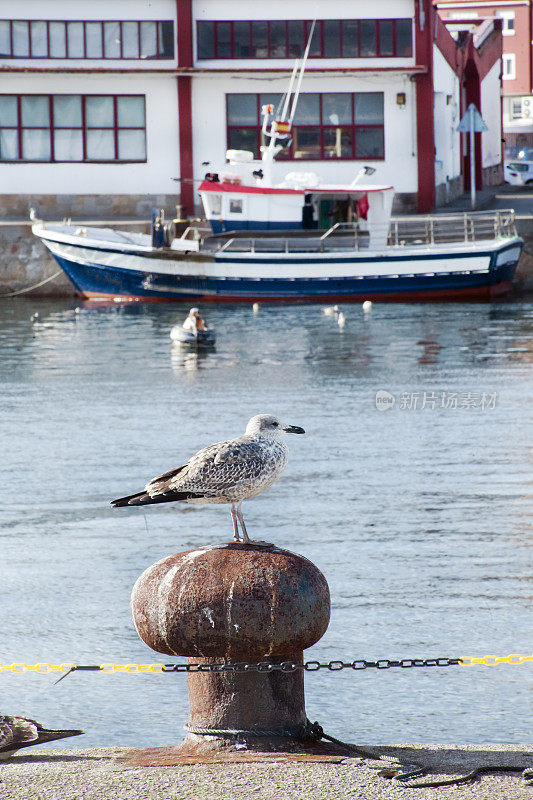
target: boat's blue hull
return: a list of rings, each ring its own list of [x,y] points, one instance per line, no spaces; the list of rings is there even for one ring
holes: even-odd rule
[[[314,277],[288,278],[206,277],[183,274],[168,274],[78,262],[55,254],[56,259],[81,295],[87,298],[129,298],[138,300],[163,301],[195,300],[225,302],[250,301],[357,301],[366,299],[395,301],[485,299],[504,294],[509,290],[517,265],[519,254],[515,241],[508,249],[514,248],[517,254],[507,261],[500,256],[507,251],[505,247],[483,255],[490,257],[489,271],[442,271],[442,257],[436,273],[401,275],[385,275],[318,278]],[[383,265],[385,273],[388,259],[384,257]]]

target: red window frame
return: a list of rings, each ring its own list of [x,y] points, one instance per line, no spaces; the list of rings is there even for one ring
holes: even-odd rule
[[[9,23],[9,31],[10,53],[2,54],[2,58],[9,59],[43,59],[66,60],[76,59],[83,60],[147,60],[141,56],[141,24],[148,22],[156,23],[156,41],[157,53],[149,60],[171,60],[175,58],[174,26],[174,20],[78,20],[22,20],[0,19],[0,23]],[[104,23],[112,23],[120,25],[120,56],[106,56],[105,51]],[[83,27],[83,56],[70,56],[68,50],[68,24],[74,22],[81,23]],[[32,55],[31,22],[43,22],[46,26],[46,55]],[[101,34],[102,56],[87,56],[87,42],[86,25],[95,23],[101,26]],[[50,23],[64,25],[65,56],[50,56]],[[137,23],[137,56],[123,56],[123,50],[124,35],[123,37],[123,23]],[[15,24],[26,24],[26,40],[28,44],[28,55],[13,55],[13,25]],[[159,26],[164,23],[173,25],[173,54],[166,57],[161,47]]]
[[[412,20],[408,18],[365,19],[366,20],[351,19],[317,20],[312,44],[318,42],[318,49],[314,50],[312,45],[309,56],[310,59],[365,58],[412,58],[413,50]],[[312,22],[307,20],[197,20],[197,60],[287,59],[296,57],[289,54],[290,49],[289,34],[289,22],[301,24],[303,28],[303,44],[304,48],[310,33]],[[361,55],[359,22],[375,23],[376,53],[371,55]],[[270,30],[271,24],[285,22],[285,55],[273,55]],[[357,55],[343,56],[344,49],[344,22],[358,23],[357,30]],[[265,55],[253,55],[253,23],[261,23],[267,26],[267,43]],[[334,23],[338,24],[339,46],[339,55],[332,56],[325,53],[325,26]],[[200,55],[201,25],[213,25],[213,54],[209,56]],[[243,56],[236,53],[235,24],[243,25],[248,24],[248,38],[247,43],[249,55]],[[411,24],[411,41],[410,50],[405,53],[398,53],[398,23],[406,23]],[[381,23],[386,24],[392,24],[392,53],[380,53],[380,47],[381,38],[380,31]],[[219,33],[222,25],[229,25],[229,54],[224,55],[219,54],[222,48],[219,44]]]
[[[17,138],[18,158],[9,160],[0,158],[0,164],[13,163],[19,164],[50,163],[104,163],[119,164],[147,163],[146,140],[146,100],[145,95],[135,94],[108,95],[110,94],[74,95],[81,98],[81,125],[58,126],[54,125],[53,101],[54,97],[61,97],[66,95],[30,94],[19,94],[7,93],[0,95],[0,97],[15,97],[17,101],[17,125],[2,125],[0,119],[0,129],[17,130]],[[83,157],[79,160],[56,160],[54,150],[55,130],[80,130],[82,134]],[[23,130],[48,130],[50,139],[50,159],[23,159]],[[113,130],[115,158],[111,159],[99,159],[87,158],[87,135],[90,130]],[[113,125],[97,127],[88,127],[86,121],[86,100],[94,97],[105,98],[113,98]],[[22,125],[22,99],[26,97],[47,97],[49,110],[49,125]],[[145,158],[125,159],[119,159],[119,132],[124,130],[143,130],[145,137]],[[143,98],[145,114],[145,126],[127,126],[118,124],[118,101],[123,98]]]
[[[355,119],[355,96],[362,94],[383,94],[383,92],[355,92],[339,93],[351,95],[351,111],[352,119],[351,123],[342,123],[334,125],[322,121],[323,96],[331,93],[310,93],[319,95],[319,123],[293,125],[297,131],[308,129],[319,129],[320,143],[320,153],[316,156],[305,158],[294,158],[294,140],[288,148],[281,151],[276,158],[296,162],[322,160],[330,162],[347,161],[385,161],[384,116],[382,123],[358,123]],[[262,121],[261,116],[261,93],[231,93],[240,95],[256,96],[256,124],[243,124],[239,125],[229,124],[228,105],[230,94],[226,94],[227,148],[231,150],[235,146],[231,141],[232,131],[255,131],[255,146],[254,153],[256,157],[260,154]],[[352,139],[352,155],[335,158],[325,155],[324,138],[324,130],[336,130],[338,128],[350,131]],[[383,143],[382,155],[378,156],[357,153],[357,131],[372,129],[381,131]]]

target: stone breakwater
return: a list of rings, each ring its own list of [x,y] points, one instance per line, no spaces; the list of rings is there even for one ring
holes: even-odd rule
[[[22,750],[0,766],[0,793],[3,800],[83,800],[147,798],[151,800],[249,800],[256,797],[266,800],[344,800],[349,797],[364,800],[389,800],[396,797],[403,800],[493,800],[531,800],[533,790],[521,782],[520,773],[488,774],[473,784],[425,789],[408,788],[378,775],[375,762],[353,758],[344,758],[338,763],[308,763],[302,762],[202,764],[166,767],[129,767],[125,762],[135,751],[128,748],[115,747],[73,750]],[[429,765],[430,773],[423,780],[444,780],[460,776],[482,765],[533,766],[533,747],[524,745],[423,745],[372,746],[373,750],[389,757]],[[379,762],[382,769],[386,762]]]

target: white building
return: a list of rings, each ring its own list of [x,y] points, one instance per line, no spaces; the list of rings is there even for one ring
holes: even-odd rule
[[[258,151],[261,142],[259,107],[285,92],[295,57],[301,55],[311,28],[306,0],[271,0],[269,5],[233,0],[93,0],[90,4],[60,0],[25,0],[24,4],[3,0],[0,21],[0,202],[4,215],[26,216],[29,205],[37,205],[44,216],[146,214],[152,205],[172,207],[180,199],[190,214],[197,199],[194,188],[210,165],[221,165],[230,146]],[[425,210],[462,192],[467,139],[455,130],[469,97],[468,89],[461,89],[461,77],[477,88],[477,105],[491,124],[478,148],[485,167],[501,162],[500,63],[502,37],[497,25],[485,32],[480,48],[470,39],[456,44],[436,15],[430,0],[385,0],[371,7],[362,0],[331,0],[317,21],[295,121],[293,141],[286,158],[278,162],[276,179],[293,170],[318,172],[326,182],[343,182],[354,177],[363,164],[377,168],[376,180],[394,184],[400,208]],[[479,62],[490,66],[480,78]]]

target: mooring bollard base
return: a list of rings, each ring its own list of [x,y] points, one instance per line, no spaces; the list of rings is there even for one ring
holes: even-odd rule
[[[318,741],[301,742],[291,738],[274,737],[248,743],[239,743],[216,737],[208,737],[188,733],[181,745],[153,748],[137,751],[125,762],[130,766],[172,766],[192,764],[230,763],[275,762],[281,761],[339,763],[348,756],[346,751],[333,743]]]

